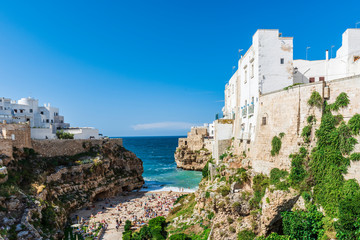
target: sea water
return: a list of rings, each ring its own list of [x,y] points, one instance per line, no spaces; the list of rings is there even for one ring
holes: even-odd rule
[[[143,162],[144,171],[143,175],[145,182],[142,191],[170,191],[168,190],[177,191],[195,191],[198,187],[198,185],[202,177],[202,173],[198,171],[188,171],[177,168],[174,157],[175,150],[178,144],[178,137],[123,137],[123,144],[126,149],[131,151],[137,155]]]

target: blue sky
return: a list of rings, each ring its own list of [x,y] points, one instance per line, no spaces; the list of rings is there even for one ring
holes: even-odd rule
[[[216,113],[222,111],[224,85],[232,75],[232,66],[236,65],[239,49],[247,49],[251,44],[252,35],[260,28],[280,29],[284,36],[294,36],[294,58],[305,58],[305,47],[310,46],[309,59],[324,59],[325,51],[335,44],[334,51],[341,46],[341,35],[346,29],[355,27],[355,23],[360,21],[360,1],[212,1],[167,1],[88,1],[0,1],[0,96],[9,97],[13,99],[30,96],[37,98],[41,104],[49,102],[54,106],[59,107],[66,120],[74,126],[93,126],[99,128],[102,133],[109,136],[185,135],[190,126],[213,121]]]

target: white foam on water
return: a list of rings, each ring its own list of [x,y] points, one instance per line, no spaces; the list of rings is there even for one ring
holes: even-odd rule
[[[162,186],[156,185],[158,186],[149,186],[145,188],[144,187],[140,189],[140,192],[147,192],[151,191],[162,192],[166,192],[170,191],[175,192],[195,192],[198,188],[198,187],[190,189],[190,188],[171,187],[167,186]]]

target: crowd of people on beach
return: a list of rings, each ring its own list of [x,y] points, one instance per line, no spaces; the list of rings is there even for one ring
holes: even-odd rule
[[[108,229],[112,231],[121,232],[127,220],[131,221],[132,228],[136,229],[147,223],[151,219],[160,216],[166,217],[172,209],[177,198],[183,194],[179,193],[167,192],[169,193],[150,193],[142,194],[138,193],[137,197],[131,196],[121,196],[108,199],[104,199],[86,210],[82,213],[80,212],[85,217],[89,217],[93,221],[102,223],[107,226],[109,225]],[[90,216],[86,216],[90,212]]]

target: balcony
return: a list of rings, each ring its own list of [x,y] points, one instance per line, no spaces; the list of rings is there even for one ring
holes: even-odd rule
[[[249,115],[255,114],[254,113],[254,104],[251,104],[249,107]]]
[[[247,107],[245,106],[242,110],[242,116],[243,118],[247,116]]]

